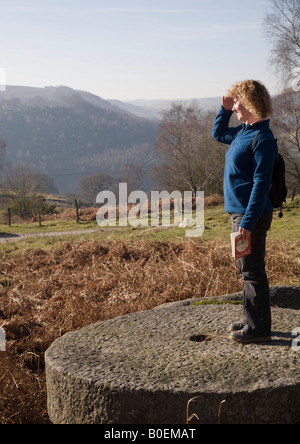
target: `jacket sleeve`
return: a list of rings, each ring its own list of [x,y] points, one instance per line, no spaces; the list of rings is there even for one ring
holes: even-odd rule
[[[253,169],[254,173],[253,178],[253,186],[248,205],[240,226],[250,231],[253,231],[255,225],[260,218],[264,211],[269,197],[269,193],[272,183],[273,170],[278,150],[276,141],[268,135],[261,135],[255,143],[253,151]]]
[[[229,127],[229,122],[233,112],[225,110],[223,106],[221,106],[220,110],[215,120],[212,133],[214,139],[219,142],[229,145],[233,142],[236,137],[238,133],[243,127],[242,125],[235,127]]]

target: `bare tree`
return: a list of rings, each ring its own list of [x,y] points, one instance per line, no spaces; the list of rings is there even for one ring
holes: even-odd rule
[[[146,170],[145,163],[141,162],[134,165],[133,164],[129,164],[127,163],[123,165],[121,179],[120,177],[120,181],[127,183],[128,191],[128,193],[131,193],[132,191],[141,190],[143,189],[143,182],[147,172]]]
[[[43,205],[43,197],[38,196],[37,192],[43,192],[42,185],[39,181],[43,175],[37,174],[35,170],[26,164],[19,164],[21,165],[11,166],[6,169],[5,187],[11,191],[12,198],[11,201],[11,207],[13,208],[13,212],[24,219],[31,217],[36,213],[37,209]]]
[[[7,167],[6,173],[5,186],[17,196],[23,199],[25,199],[29,196],[35,193],[38,183],[35,171],[29,166],[25,164],[18,165]]]
[[[96,174],[86,177],[80,181],[80,185],[81,195],[84,201],[91,205],[95,205],[97,195],[102,191],[106,190],[110,190],[112,186],[115,182],[114,178],[108,174]]]
[[[271,63],[275,69],[276,74],[280,73],[284,86],[287,87],[287,84],[295,73],[295,69],[300,68],[300,4],[299,0],[269,0],[271,12],[267,13],[264,19],[264,25],[266,32],[266,34],[272,45],[271,59]]]
[[[43,174],[37,172],[34,168],[29,165],[25,164],[19,164],[17,165],[12,165],[6,166],[5,171],[6,175],[5,184],[6,188],[18,195],[22,194],[26,197],[33,194],[43,193],[54,194],[58,194],[58,191],[54,184],[54,180],[50,176]]]
[[[224,161],[224,152],[220,153],[220,146],[212,140],[211,131],[213,121],[210,115],[205,113],[195,105],[186,107],[180,104],[173,104],[170,110],[164,113],[159,133],[156,144],[156,152],[160,154],[162,163],[154,168],[153,173],[157,185],[161,187],[166,187],[171,191],[177,190],[182,192],[186,190],[192,190],[194,194],[201,189],[207,192],[217,192],[222,190],[222,181]]]
[[[280,149],[285,158],[287,175],[286,176],[288,188],[295,194],[300,192],[300,92],[286,91],[274,99],[274,126]]]

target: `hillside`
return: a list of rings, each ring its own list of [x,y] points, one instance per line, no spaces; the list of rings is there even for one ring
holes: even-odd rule
[[[162,111],[170,109],[173,103],[179,103],[185,106],[190,106],[194,104],[205,111],[212,111],[216,112],[219,110],[221,102],[221,97],[214,97],[210,98],[204,98],[169,100],[148,100],[140,99],[123,103],[124,102],[111,101],[112,104],[115,104],[123,109],[128,111],[134,114],[142,116],[146,116],[153,119],[160,119]]]
[[[104,172],[119,175],[124,163],[143,163],[147,165],[151,164],[152,149],[157,135],[158,123],[137,117],[116,107],[97,96],[84,92],[65,87],[32,88],[7,86],[7,91],[0,94],[0,135],[7,143],[6,163],[25,163],[33,165],[41,172],[54,178],[56,185],[61,192],[76,192],[81,178],[86,175]]]
[[[205,111],[212,111],[217,112],[220,107],[221,101],[221,97],[212,97],[214,98],[189,99],[167,100],[150,100],[138,99],[138,100],[122,102],[117,100],[110,100],[110,103],[120,108],[121,109],[141,117],[143,117],[157,121],[161,119],[162,112],[171,108],[172,104],[177,103],[183,104],[185,106],[190,106],[194,104]]]

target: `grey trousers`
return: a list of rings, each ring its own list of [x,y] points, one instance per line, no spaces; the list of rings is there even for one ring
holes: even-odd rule
[[[238,264],[239,270],[244,280],[243,321],[244,327],[243,332],[250,333],[259,336],[271,335],[271,319],[270,296],[269,284],[265,268],[265,259],[267,231],[271,228],[273,213],[264,213],[255,226],[251,234],[251,245],[252,251],[251,255],[245,257],[238,260]],[[233,232],[238,232],[243,215],[237,214],[231,214]]]

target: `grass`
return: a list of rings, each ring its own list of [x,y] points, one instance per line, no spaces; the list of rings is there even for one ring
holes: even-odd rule
[[[242,305],[242,301],[234,300],[217,300],[209,299],[211,300],[202,299],[204,300],[194,302],[192,305],[198,306],[209,305]]]
[[[76,223],[74,210],[68,210],[59,217],[54,216],[51,220],[43,220],[41,228],[37,222],[25,223],[17,223],[10,227],[4,224],[0,224],[0,233],[17,234],[28,234],[38,232],[42,233],[51,231],[53,232],[77,230],[95,228],[99,228],[95,219],[96,209],[81,210],[81,220],[79,224]],[[205,208],[205,226],[206,228],[204,236],[206,240],[218,238],[226,238],[230,229],[230,219],[228,215],[224,213],[224,208],[222,204],[215,206],[209,206]],[[300,228],[299,212],[300,206],[300,197],[296,197],[294,201],[288,200],[284,207],[284,217],[280,220],[277,212],[274,213],[274,220],[272,228],[272,233],[279,233],[280,236],[286,231],[287,237],[291,236],[289,230],[294,231],[293,228],[295,224]],[[177,229],[178,233],[182,233],[182,229]],[[64,219],[64,214],[67,214],[67,219]],[[169,231],[172,233],[172,229]]]
[[[44,363],[44,352],[56,338],[70,331],[80,328],[85,325],[135,311],[150,309],[161,304],[195,297],[203,300],[207,297],[234,293],[242,290],[243,284],[230,254],[229,235],[231,230],[229,217],[224,214],[223,206],[207,207],[205,214],[205,232],[201,238],[189,239],[185,238],[185,229],[160,227],[112,229],[99,230],[95,233],[69,237],[29,238],[16,243],[0,244],[0,327],[4,328],[7,336],[7,353],[0,353],[0,392],[1,396],[0,423],[6,424],[35,423],[48,423]],[[299,239],[300,203],[299,199],[288,203],[283,219],[274,218],[273,226],[269,236],[267,258],[267,271],[272,285],[300,285],[299,257],[300,249]],[[51,230],[63,231],[62,226],[72,230],[73,221],[51,221]],[[36,229],[36,224],[20,227],[28,233]],[[19,232],[20,226],[12,226],[12,234]],[[95,227],[95,222],[87,221],[86,227]],[[50,229],[45,220],[45,231]]]

